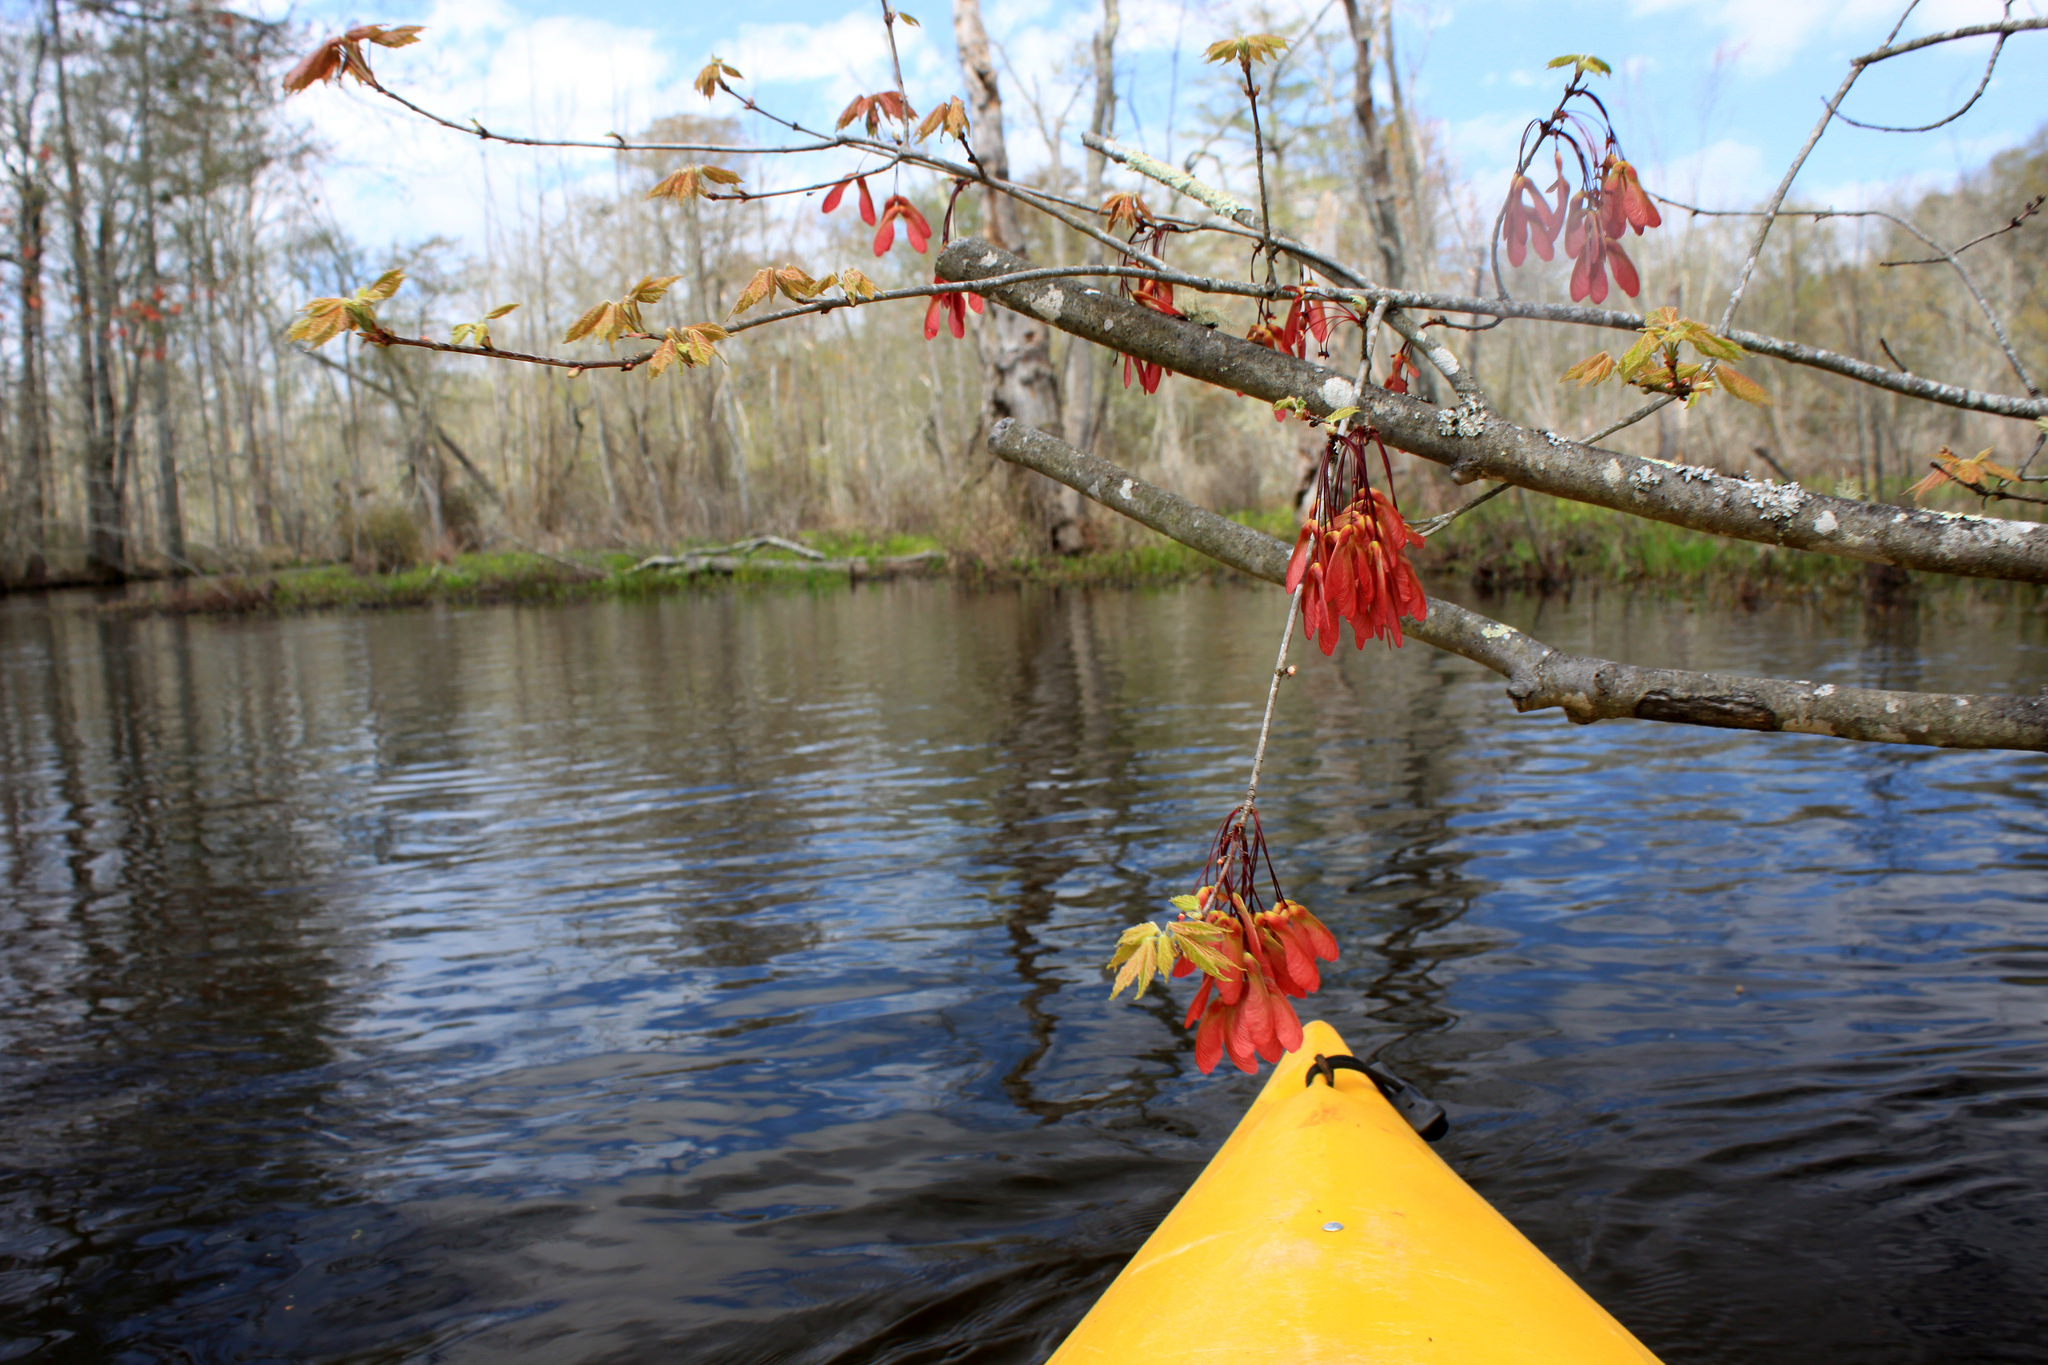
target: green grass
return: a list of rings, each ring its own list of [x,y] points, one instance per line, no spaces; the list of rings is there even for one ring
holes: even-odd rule
[[[1531,498],[1510,492],[1456,521],[1414,556],[1425,580],[1443,592],[1560,588],[1589,581],[1736,594],[1740,599],[1862,597],[1874,590],[1867,565],[1834,557],[1728,540],[1585,505]],[[850,581],[842,568],[814,568],[769,547],[733,573],[629,572],[640,556],[623,552],[582,553],[553,558],[520,551],[483,552],[390,574],[364,575],[337,564],[195,579],[160,587],[109,609],[126,614],[231,614],[383,609],[441,603],[549,603],[603,597],[639,599],[743,584],[804,591],[835,590]],[[1045,556],[993,564],[955,556],[949,568],[956,580],[979,585],[1031,584],[1084,587],[1141,587],[1234,576],[1234,572],[1192,550],[1148,533],[1135,545],[1073,557]],[[930,536],[833,531],[804,533],[802,542],[835,560],[880,560],[943,548]],[[1295,515],[1285,507],[1232,514],[1234,519],[1288,542],[1296,531]]]
[[[1453,523],[1416,556],[1419,567],[1436,579],[1467,579],[1482,588],[1553,587],[1584,581],[1679,587],[1729,587],[1747,596],[1806,596],[1862,593],[1867,569],[1859,561],[1719,537],[1582,504],[1533,498],[1511,491]]]
[[[359,574],[346,565],[323,565],[193,579],[162,587],[113,606],[123,614],[232,614],[384,609],[437,603],[558,602],[598,597],[647,598],[718,584],[743,583],[804,586],[843,585],[849,580],[843,568],[812,568],[807,561],[775,560],[782,568],[756,561],[731,574],[693,574],[671,571],[629,572],[640,557],[624,553],[569,555],[556,559],[524,552],[467,553],[452,560],[385,574]],[[863,542],[878,547],[874,554],[916,553],[923,545],[913,538],[899,537]],[[836,558],[866,558],[870,555],[837,553],[850,539],[825,552]]]

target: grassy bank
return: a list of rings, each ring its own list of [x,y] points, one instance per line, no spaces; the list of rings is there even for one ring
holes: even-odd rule
[[[945,575],[970,584],[1123,587],[1162,585],[1230,574],[1200,553],[1157,537],[1084,555],[991,563],[945,550],[929,537],[820,531],[798,537],[804,552],[767,544],[736,553],[719,546],[683,547],[651,567],[639,555],[614,552],[545,553],[526,549],[475,553],[384,574],[331,564],[202,577],[133,588],[132,596],[107,608],[121,614],[271,614],[408,607],[430,604],[546,603],[597,598],[639,598],[745,583],[812,589],[907,574]],[[1947,580],[1816,554],[1719,538],[1580,504],[1529,498],[1512,489],[1436,534],[1414,558],[1432,590],[1471,598],[1504,591],[1556,592],[1596,583],[1708,594],[1747,603],[1786,599],[1892,601]],[[1295,516],[1283,508],[1236,515],[1236,520],[1291,541]],[[1975,584],[1975,590],[2048,598],[2026,585]]]

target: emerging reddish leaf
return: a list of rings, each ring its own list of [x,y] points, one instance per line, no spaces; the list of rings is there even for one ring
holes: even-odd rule
[[[772,267],[763,267],[757,271],[744,288],[729,311],[729,316],[735,316],[748,310],[766,298],[775,288],[775,273]]]
[[[421,26],[411,25],[388,28],[373,24],[354,27],[336,37],[328,39],[288,72],[282,83],[287,93],[297,93],[320,81],[338,82],[345,73],[363,84],[376,85],[362,45],[365,41],[387,48],[398,48],[417,42]]]
[[[1106,198],[1099,211],[1107,217],[1107,231],[1114,233],[1126,227],[1134,231],[1144,228],[1153,222],[1153,218],[1141,197],[1130,193],[1115,193]]]
[[[907,129],[918,116],[899,91],[889,90],[872,95],[856,96],[842,112],[835,125],[835,131],[841,131],[857,120],[863,121],[868,135],[873,138],[879,134],[881,120],[885,117],[901,124]]]
[[[964,143],[968,130],[968,121],[961,99],[956,95],[944,104],[932,110],[919,125],[916,136],[921,141],[929,138],[934,131],[943,131],[946,135]]]
[[[725,77],[742,79],[742,73],[714,55],[693,81],[695,89],[706,99],[712,99],[720,89],[725,88]]]
[[[693,198],[710,198],[714,196],[713,186],[734,186],[741,183],[742,177],[737,173],[722,167],[707,165],[688,165],[680,168],[666,176],[647,192],[647,199],[668,199],[680,202]]]

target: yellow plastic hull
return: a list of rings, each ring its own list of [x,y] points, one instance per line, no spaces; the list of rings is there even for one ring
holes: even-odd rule
[[[1318,1020],[1306,1025],[1304,1047],[1282,1061],[1221,1151],[1052,1357],[1053,1365],[1156,1362],[1443,1363],[1450,1365],[1657,1365],[1650,1353],[1434,1154],[1363,1074],[1339,1070],[1335,1087],[1303,1082],[1314,1055],[1349,1051],[1334,1029]]]

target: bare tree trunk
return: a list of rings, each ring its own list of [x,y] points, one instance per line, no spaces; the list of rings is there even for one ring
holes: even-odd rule
[[[1414,138],[1413,120],[1404,95],[1394,43],[1392,0],[1377,0],[1376,7],[1383,65],[1388,73],[1391,113],[1406,180],[1411,220],[1409,238],[1420,253],[1419,258],[1411,262],[1404,257],[1404,267],[1412,267],[1412,287],[1430,288],[1433,237],[1430,231],[1430,216],[1424,200],[1423,174]],[[1424,383],[1433,391],[1433,380],[1425,370]]]
[[[1107,407],[1100,401],[1106,397],[1105,372],[1115,359],[1103,350],[1076,342],[1067,348],[1062,389],[1066,440],[1078,448],[1091,449]],[[1116,93],[1114,75],[1114,47],[1120,24],[1119,0],[1103,0],[1103,18],[1093,43],[1095,91],[1089,130],[1100,138],[1113,137]],[[1106,157],[1092,149],[1088,152],[1084,196],[1087,203],[1098,204],[1103,200]],[[1090,247],[1088,260],[1104,262],[1106,251],[1098,244]]]
[[[114,418],[105,329],[100,315],[99,262],[89,244],[85,224],[84,190],[72,122],[59,2],[48,0],[49,27],[54,54],[60,152],[66,179],[64,201],[70,239],[80,388],[85,400],[83,407],[87,501],[88,572],[116,579],[126,571],[123,494],[115,476]]]
[[[714,374],[695,387],[697,398],[694,415],[697,438],[706,446],[697,466],[715,471],[713,476],[724,483],[731,499],[726,518],[727,528],[738,534],[747,530],[744,524],[749,513],[745,463],[736,443],[727,441],[718,412],[719,379]],[[698,316],[713,317],[722,315],[713,293],[703,238],[703,227],[697,202],[692,199],[685,202],[686,246],[691,274],[692,293]],[[671,534],[664,508],[660,533],[666,540]]]
[[[1380,122],[1372,87],[1374,60],[1375,16],[1364,9],[1360,0],[1342,0],[1354,47],[1353,110],[1360,142],[1361,164],[1360,191],[1380,257],[1384,285],[1397,288],[1405,284],[1407,274],[1404,242],[1399,215],[1399,193],[1392,174],[1386,133]]]
[[[1037,319],[1010,310],[991,309],[977,335],[983,364],[988,426],[1008,415],[1042,429],[1063,430],[1060,396],[1050,354],[1048,330]],[[954,22],[962,69],[973,110],[971,139],[980,164],[993,178],[1009,179],[1001,96],[978,0],[954,0]],[[1090,538],[1083,498],[1037,474],[1023,473],[1016,481],[1023,512],[1040,545],[1062,554],[1085,550]],[[1013,200],[992,191],[986,196],[986,232],[993,243],[1023,255],[1022,232]]]
[[[138,114],[140,126],[138,169],[143,201],[142,244],[148,318],[148,349],[144,360],[149,367],[157,466],[159,532],[164,552],[174,573],[183,573],[187,562],[175,445],[175,424],[171,404],[166,307],[157,240],[156,204],[157,200],[152,108],[154,97],[152,43],[146,40],[139,45],[140,96]]]
[[[33,69],[27,95],[13,110],[13,132],[19,166],[15,176],[15,241],[21,370],[18,452],[25,560],[23,577],[32,584],[47,576],[47,490],[50,478],[50,429],[43,282],[47,189],[39,174],[34,119],[47,35],[39,26],[32,52]]]

